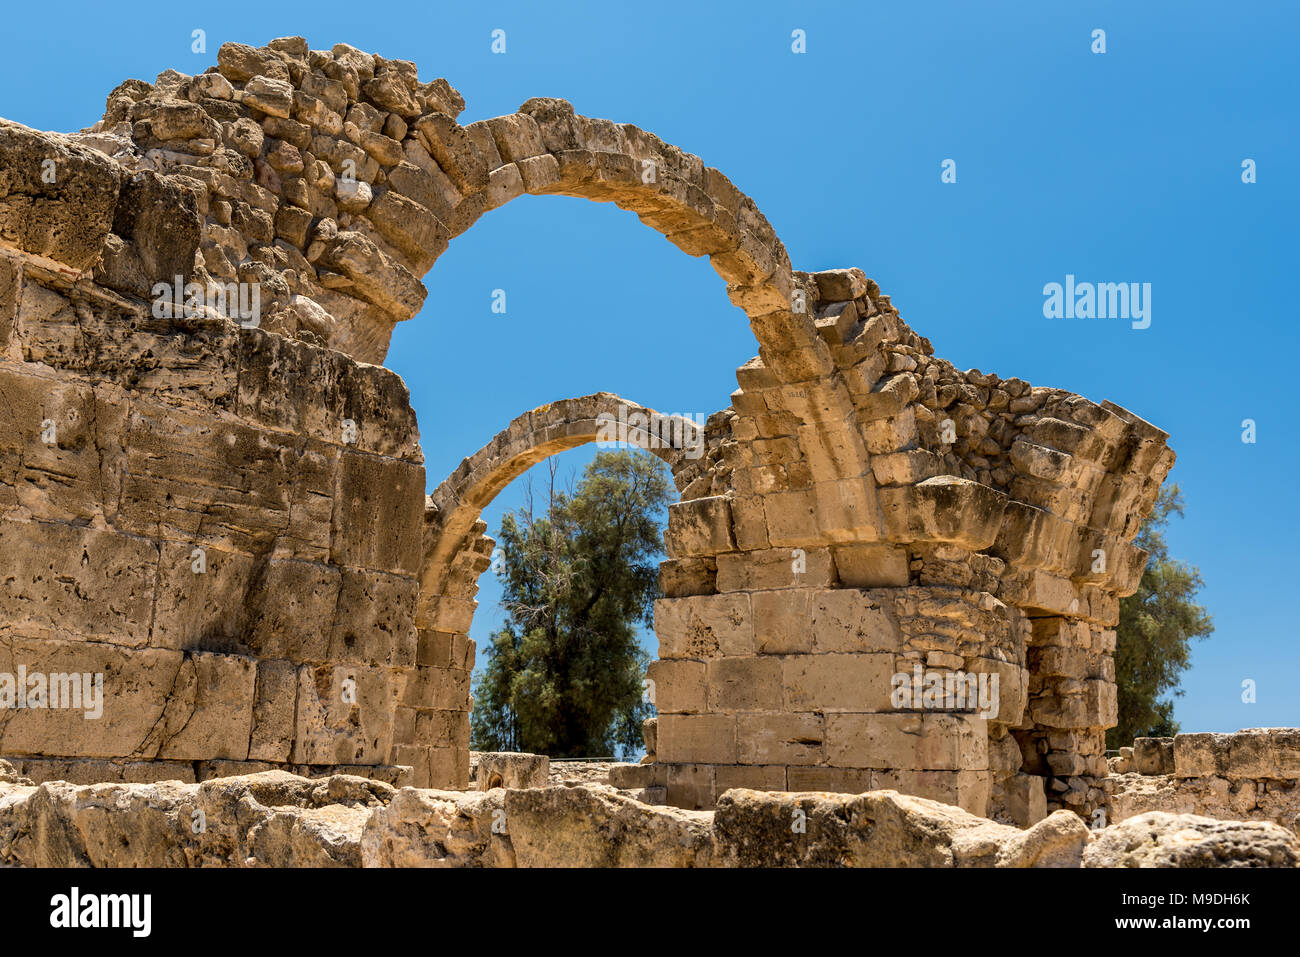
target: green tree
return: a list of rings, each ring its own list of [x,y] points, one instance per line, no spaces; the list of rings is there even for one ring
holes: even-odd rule
[[[653,600],[659,596],[657,567],[662,548],[662,515],[670,500],[671,481],[666,468],[650,454],[613,451],[598,453],[571,492],[556,491],[554,463],[544,514],[533,515],[531,486],[525,507],[503,517],[498,539],[503,558],[500,568],[507,621],[486,650],[486,667],[474,687],[475,706],[471,719],[473,747],[478,750],[510,750],[547,754],[554,757],[603,756],[641,745],[641,722],[653,712],[643,701],[642,678],[649,659],[637,642],[637,624],[651,625]]]
[[[1118,704],[1118,725],[1107,732],[1107,748],[1128,747],[1137,736],[1169,736],[1178,732],[1179,724],[1173,719],[1174,697],[1184,694],[1178,687],[1181,673],[1189,667],[1191,638],[1203,639],[1213,632],[1212,618],[1193,600],[1204,584],[1197,569],[1169,557],[1164,533],[1172,514],[1184,514],[1180,488],[1175,484],[1162,488],[1153,510],[1135,540],[1135,544],[1151,553],[1137,592],[1121,601],[1115,656]],[[1168,691],[1172,697],[1161,698]]]

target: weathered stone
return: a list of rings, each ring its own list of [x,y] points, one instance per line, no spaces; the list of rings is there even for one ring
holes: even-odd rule
[[[1190,814],[1175,814],[1153,811],[1133,817],[1104,829],[1086,849],[1083,858],[1084,867],[1300,867],[1300,842],[1295,833],[1268,822],[1225,822]]]
[[[53,135],[38,132],[8,121],[0,122],[0,243],[62,263],[77,271],[88,269],[97,257],[114,220],[123,174],[119,166],[98,152],[66,144]]]
[[[553,787],[505,793],[506,827],[520,867],[709,867],[713,854],[711,815],[701,812],[648,806],[608,789],[592,786],[574,789]]]
[[[1076,815],[1059,811],[1026,831],[987,821],[950,806],[885,790],[854,796],[812,793],[774,794],[734,789],[720,799],[715,819],[718,865],[752,867],[820,866],[825,867],[1077,867],[1088,838],[1088,829]],[[802,821],[802,829],[791,828],[792,820]]]

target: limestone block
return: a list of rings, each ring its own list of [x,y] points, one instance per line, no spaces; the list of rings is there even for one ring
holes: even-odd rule
[[[1295,868],[1300,860],[1300,843],[1294,833],[1269,822],[1225,822],[1195,815],[1152,811],[1125,820],[1104,829],[1084,852],[1083,867],[1276,867]]]
[[[254,659],[234,655],[187,652],[168,695],[161,719],[151,732],[145,747],[155,746],[158,758],[185,760],[228,758],[240,760],[247,759],[251,734],[256,674]]]
[[[415,664],[417,635],[414,618],[418,584],[414,579],[376,572],[366,572],[344,569],[326,660],[374,665],[409,666]]]
[[[903,770],[961,770],[982,771],[988,768],[987,732],[981,719],[972,715],[936,713],[882,713],[878,714],[828,713],[826,717],[826,746],[828,763],[835,766]]]
[[[248,601],[248,616],[245,640],[249,648],[262,659],[283,659],[298,663],[323,663],[329,660],[331,625],[338,609],[342,572],[336,567],[319,563],[294,560],[270,559],[260,569]]]
[[[716,769],[715,778],[715,790],[719,797],[727,791],[736,788],[742,788],[751,790],[780,792],[786,790],[786,767],[780,766],[739,765],[741,766],[721,766]]]
[[[1035,723],[1054,728],[1104,728],[1112,726],[1117,722],[1117,695],[1114,683],[1100,679],[1084,681],[1078,693],[1031,698],[1029,705],[1029,716]]]
[[[174,711],[190,704],[178,693],[184,656],[180,652],[125,647],[99,642],[28,638],[16,635],[0,643],[0,673],[17,677],[21,665],[29,676],[41,673],[60,688],[59,700],[75,704],[75,698],[62,696],[72,687],[53,675],[90,675],[90,688],[94,688],[95,675],[102,675],[102,698],[97,709],[82,697],[82,707],[6,709],[6,721],[0,731],[0,753],[118,758],[125,756],[155,757],[160,742],[155,730],[169,701]],[[101,716],[87,718],[98,709]],[[193,694],[193,684],[184,689]]]
[[[879,507],[874,481],[869,474],[861,478],[845,479],[827,482],[818,482],[813,489],[817,527],[830,541],[872,541],[882,537]],[[777,536],[773,534],[773,542],[778,541]]]
[[[120,439],[110,433],[123,422],[126,406],[106,389],[102,397],[86,385],[65,376],[29,375],[27,365],[15,370],[0,370],[0,386],[8,400],[0,412],[0,481],[6,486],[0,493],[10,506],[21,504],[31,518],[89,522],[115,511],[117,486],[120,479],[119,455],[115,451]],[[40,287],[28,286],[27,301],[43,291]]]
[[[819,653],[897,652],[902,650],[902,637],[897,626],[883,606],[868,592],[854,587],[811,591],[809,603],[810,620],[807,626],[811,632],[814,649]]]
[[[716,766],[712,764],[668,764],[667,773],[666,799],[668,804],[685,809],[712,809],[716,802]]]
[[[1007,498],[984,485],[950,476],[928,479],[913,487],[880,489],[878,494],[887,534],[896,541],[935,541],[952,542],[975,552],[992,545],[996,539]]]
[[[1260,779],[1289,780],[1300,779],[1300,729],[1247,729],[1232,735],[1229,748],[1226,775],[1229,779]],[[1139,739],[1135,743],[1135,752],[1138,744]]]
[[[855,268],[827,270],[813,273],[809,276],[815,281],[820,299],[825,303],[857,299],[867,293],[867,279],[862,270]]]
[[[319,261],[320,265],[347,277],[351,282],[351,289],[361,298],[376,305],[397,320],[411,318],[420,310],[427,292],[418,279],[359,232],[348,231],[324,242]],[[390,235],[400,235],[404,224],[414,227],[426,225],[416,217],[418,212],[394,201],[382,205],[379,213],[392,212],[394,218],[382,217]]]
[[[559,165],[554,156],[547,154],[519,160],[515,163],[526,191],[531,194],[548,193],[554,185],[560,182]]]
[[[716,579],[717,571],[716,562],[711,558],[700,559],[668,560],[660,564],[659,577],[660,587],[665,597],[670,598],[712,594],[716,592]]]
[[[821,713],[766,713],[762,714],[741,714],[737,716],[738,760],[745,765],[816,765],[824,761],[824,719]],[[748,786],[732,783],[734,787]]]
[[[0,580],[0,618],[17,634],[69,637],[75,636],[137,648],[148,643],[159,561],[159,547],[151,541],[110,531],[50,522],[26,522],[8,519],[0,521],[0,554],[7,556],[5,574]]]
[[[139,783],[143,784],[167,781],[194,783],[197,779],[193,763],[173,761],[137,761],[75,758],[26,758],[13,762],[21,768],[23,775],[38,784],[54,781],[83,785],[101,784],[107,782]]]
[[[716,865],[772,867],[1077,867],[1090,835],[1085,824],[1071,812],[1060,812],[1025,831],[992,822],[961,809],[927,799],[884,790],[854,796],[812,793],[773,794],[737,789],[719,800],[714,822]],[[796,816],[806,824],[797,831],[789,826]]]
[[[293,88],[288,82],[263,76],[256,76],[249,79],[240,98],[242,103],[269,115],[285,118],[289,117],[292,111],[293,99]],[[158,133],[155,125],[155,134],[167,139]]]
[[[659,720],[657,760],[670,764],[737,764],[736,716],[724,714],[661,714]]]
[[[1047,482],[1062,482],[1068,479],[1068,473],[1073,465],[1073,457],[1067,453],[1037,445],[1020,435],[1013,444],[1010,451],[1010,459],[1013,466],[1022,473]]]
[[[817,543],[820,539],[818,532],[818,510],[819,502],[817,494],[813,489],[801,489],[770,494],[763,497],[764,518],[769,540],[775,545],[804,546]]]
[[[261,661],[257,665],[250,743],[247,755],[249,759],[276,762],[289,762],[295,730],[295,713],[297,693],[297,667],[290,661]]]
[[[6,120],[0,122],[0,167],[5,171],[0,180],[0,241],[27,252],[63,263],[75,270],[88,270],[96,261],[113,221],[123,176],[119,166],[101,153],[68,143],[57,135],[42,133]],[[49,181],[47,161],[53,160],[54,182]]]
[[[486,209],[495,209],[524,194],[525,188],[523,178],[517,165],[511,163],[494,169],[489,176],[489,182],[484,192]]]
[[[469,748],[470,729],[468,712],[461,710],[413,710],[413,726],[407,742],[423,747],[443,748],[463,750]],[[398,726],[401,726],[400,715],[412,709],[398,708]],[[399,732],[395,729],[395,740],[400,738]]]
[[[469,134],[468,130],[456,124],[452,118],[440,113],[428,113],[416,121],[415,127],[431,155],[437,162],[442,171],[448,175],[462,194],[469,194],[487,187],[489,170],[501,164],[494,162],[491,166],[481,147],[487,145],[482,137]],[[492,160],[501,159],[492,137]],[[492,129],[489,124],[474,124],[481,127]],[[512,155],[510,161],[520,158]]]
[[[543,755],[509,752],[473,752],[471,756],[471,763],[477,757],[477,768],[475,780],[479,791],[485,791],[495,788],[542,788],[546,786],[549,769],[549,758]]]
[[[399,193],[390,190],[381,193],[367,203],[363,194],[356,204],[365,210],[366,217],[383,237],[397,250],[401,252],[415,273],[424,273],[449,245],[450,231],[436,212]],[[387,310],[393,303],[379,300],[380,294],[373,289],[369,300]],[[393,313],[395,320],[406,318],[400,311]],[[443,214],[450,216],[451,206]]]
[[[892,453],[908,447],[918,441],[916,414],[913,406],[909,406],[900,413],[890,417],[874,419],[865,423],[861,429],[866,451],[874,455]]]
[[[756,591],[750,595],[753,610],[755,649],[759,654],[810,654],[815,651],[813,631],[811,627],[810,601],[814,592],[810,589],[778,589],[769,591]]]
[[[842,712],[881,711],[890,709],[891,677],[895,670],[895,657],[891,654],[816,654],[787,656],[782,659],[782,677],[786,710],[797,712],[821,711],[826,712]]]
[[[961,670],[973,675],[989,674],[997,676],[997,691],[996,714],[989,714],[989,719],[1008,725],[1018,725],[1021,721],[1028,703],[1031,669],[1027,669],[1013,662],[992,658],[967,658]]]
[[[311,508],[313,497],[324,506],[334,485],[330,461],[299,440],[233,423],[217,422],[196,415],[136,404],[132,408],[125,440],[125,464],[118,523],[131,533],[181,542],[210,544],[227,550],[248,552],[267,549],[280,534],[320,546],[329,526],[324,507]],[[301,500],[303,509],[291,514],[290,505]]]
[[[266,50],[260,50],[247,45],[233,42],[224,44],[219,48],[217,61],[220,73],[229,80],[238,83],[244,83],[258,75],[283,79],[288,79],[287,67],[274,54]]]
[[[1030,827],[1047,816],[1045,782],[1043,777],[1022,773],[1018,773],[1000,784],[1001,796],[1006,814],[1014,824],[1020,827]]]
[[[1135,739],[1132,750],[1132,768],[1135,773],[1157,775],[1172,774],[1174,770],[1174,738],[1161,738],[1141,737]]]
[[[660,714],[671,713],[702,713],[709,709],[708,702],[707,665],[701,661],[677,659],[658,659],[650,663],[646,671],[647,680],[652,681],[653,695],[652,702]]]
[[[387,761],[392,744],[393,718],[402,690],[401,683],[389,670],[361,665],[302,665],[298,671],[298,691],[292,759],[295,763],[323,765],[383,763]]]
[[[708,659],[720,655],[745,655],[754,653],[753,622],[749,595],[741,593],[659,600],[655,602],[654,625],[659,641],[659,657]]]
[[[860,397],[857,404],[863,420],[887,419],[899,416],[903,411],[919,394],[915,376],[909,373],[900,373],[881,380],[873,387],[872,391]]]
[[[667,765],[652,763],[643,763],[639,764],[614,764],[609,768],[608,779],[610,786],[624,790],[635,790],[654,787],[666,787],[667,779]]]
[[[84,297],[78,292],[69,297],[29,281],[25,286],[18,319],[23,330],[23,360],[90,375],[93,379],[115,381],[135,390],[149,392],[166,403],[201,409],[207,415],[215,409],[228,409],[239,377],[235,362],[237,326],[227,320],[206,318],[156,319],[144,309]],[[126,408],[125,395],[103,383],[93,390],[100,412],[116,407]],[[101,446],[111,447],[124,429],[115,419],[121,413],[115,411],[114,418],[92,419],[97,430],[106,433]],[[49,391],[57,388],[53,382],[46,382]]]
[[[988,817],[988,807],[992,794],[992,772],[979,770],[973,771],[886,769],[872,770],[873,789],[895,790],[922,798],[954,806],[980,817]]]
[[[668,554],[674,558],[686,558],[710,556],[733,550],[735,546],[732,530],[730,502],[726,496],[713,496],[671,504],[668,509],[668,527],[664,537]]]
[[[787,770],[788,790],[793,791],[807,791],[834,792],[850,794],[861,794],[873,789],[873,771],[866,769],[822,767],[792,767]]]
[[[252,582],[255,560],[249,555],[193,545],[164,542],[159,547],[156,599],[150,643],[152,647],[186,650],[237,651],[241,645],[247,626],[245,601]]]
[[[17,314],[17,307],[21,294],[22,271],[17,263],[0,255],[0,354],[7,352]]]
[[[195,254],[200,244],[202,222],[195,195],[176,181],[147,170],[142,170],[123,180],[113,223],[113,233],[126,243],[134,260],[136,281],[128,284],[105,281],[106,285],[141,298],[151,297],[153,285],[159,281],[174,284],[176,276],[181,276],[183,282],[190,282],[194,270]],[[159,114],[154,114],[151,121],[157,134]],[[204,120],[215,128],[215,122],[203,116]]]
[[[424,507],[424,477],[422,468],[407,463],[344,451],[339,466],[339,500],[336,507],[331,545],[331,560],[336,563],[415,575],[419,570],[422,555],[420,538]],[[376,534],[381,528],[386,534]]]
[[[362,96],[383,110],[397,114],[410,121],[421,114],[421,105],[415,98],[400,77],[393,73],[386,73],[365,81],[361,85]]]
[[[447,710],[469,710],[469,671],[458,668],[434,668],[418,667],[401,671],[405,677],[400,698],[402,704],[412,708]]]
[[[708,711],[780,711],[783,701],[782,678],[782,663],[778,658],[770,656],[717,657],[707,663]]]
[[[387,172],[388,182],[392,189],[418,204],[445,224],[455,207],[462,198],[452,181],[436,167],[428,171],[404,160]]]
[[[505,792],[505,821],[519,867],[708,867],[713,849],[710,815],[674,808],[653,807],[624,796],[607,787],[592,785],[580,788],[553,787]]]
[[[454,661],[454,650],[457,637],[455,633],[437,631],[429,629],[419,629],[417,637],[416,663],[423,666],[442,668],[460,667],[459,663]]]
[[[505,810],[503,793],[430,791],[403,787],[388,805],[375,811],[366,822],[360,840],[362,865],[369,867],[394,867],[515,866],[515,857],[509,834],[494,833],[493,824]]]
[[[775,548],[773,549],[717,556],[717,588],[723,593],[773,589],[826,587],[835,584],[835,567],[828,549]]]

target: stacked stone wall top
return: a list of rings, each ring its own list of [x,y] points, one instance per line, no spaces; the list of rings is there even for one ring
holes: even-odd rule
[[[1194,813],[1227,820],[1265,820],[1277,822],[1300,832],[1300,728],[1251,728],[1232,733],[1190,733],[1160,738],[1138,737],[1131,748],[1121,748],[1119,757],[1110,759],[1109,808],[1113,821],[1155,810]]]

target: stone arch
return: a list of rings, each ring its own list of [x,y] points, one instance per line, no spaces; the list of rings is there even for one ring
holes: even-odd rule
[[[626,436],[670,465],[677,479],[685,460],[703,445],[703,428],[685,417],[664,416],[607,392],[550,403],[518,416],[479,451],[468,458],[426,498],[415,622],[418,632],[416,677],[405,689],[402,710],[412,715],[430,715],[431,727],[420,727],[418,718],[403,733],[406,740],[398,742],[399,751],[417,762],[434,760],[432,755],[448,753],[439,748],[442,729],[459,728],[464,741],[455,745],[452,767],[440,773],[462,787],[468,779],[468,715],[472,707],[468,677],[473,668],[475,647],[468,635],[472,622],[479,577],[489,567],[494,544],[479,514],[507,484],[534,464],[561,451],[610,437],[611,424],[627,423]],[[675,444],[660,444],[663,436],[679,438]]]
[[[464,785],[468,772],[468,691],[473,583],[491,560],[479,511],[499,486],[543,454],[596,438],[591,417],[614,397],[571,400],[530,413],[465,463],[429,500],[420,525],[422,478],[400,382],[346,403],[330,374],[304,403],[288,396],[244,408],[262,380],[284,383],[287,369],[343,368],[358,381],[376,381],[395,323],[416,315],[428,294],[419,279],[477,218],[522,194],[579,196],[628,208],[690,255],[707,255],[752,326],[761,355],[738,370],[729,406],[710,421],[707,461],[674,470],[683,501],[670,509],[660,607],[657,760],[646,772],[673,802],[704,807],[729,786],[860,790],[885,784],[977,808],[1043,791],[1048,776],[1061,802],[1085,811],[1102,800],[1104,727],[1114,723],[1113,639],[1119,596],[1136,589],[1147,556],[1131,544],[1174,459],[1163,432],[1122,408],[941,361],[860,269],[797,273],[767,220],[721,173],[636,127],[582,116],[563,100],[530,99],[515,114],[460,126],[464,100],[445,80],[420,81],[415,65],[339,45],[326,52],[288,36],[260,48],[225,43],[213,68],[193,78],[169,70],[151,84],[132,79],[115,89],[96,128],[53,140],[5,126],[0,145],[21,175],[9,218],[24,224],[30,196],[46,196],[37,227],[16,229],[19,247],[142,307],[176,277],[205,291],[236,281],[262,290],[263,331],[211,352],[241,364],[218,375],[209,415],[237,410],[276,431],[315,430],[342,478],[320,486],[336,505],[306,554],[375,573],[367,580],[393,589],[387,609],[417,608],[415,665],[405,645],[381,694],[376,727],[393,726],[393,764],[414,765],[418,781]],[[941,669],[1006,671],[1008,734],[960,731],[947,716],[927,722],[868,696],[900,662],[933,660]],[[31,172],[52,149],[72,164],[52,191]],[[337,438],[334,414],[359,411],[361,442]],[[96,361],[70,368],[116,377],[137,364]],[[187,302],[181,364],[189,375],[195,325]],[[32,265],[15,289],[51,282],[47,265]],[[205,321],[235,318],[227,301],[199,308]],[[899,747],[886,763],[865,748],[887,738]],[[20,303],[16,323],[44,321]],[[47,361],[83,363],[54,349]]]
[[[705,256],[725,282],[732,302],[747,313],[764,362],[786,381],[797,381],[833,368],[828,348],[818,335],[801,282],[792,269],[786,249],[756,203],[717,169],[635,125],[584,116],[562,99],[533,98],[515,113],[459,126],[443,114],[429,114],[413,125],[434,161],[468,194],[451,212],[446,242],[437,236],[424,247],[430,267],[451,241],[485,214],[523,195],[560,195],[612,203],[634,214],[690,256]]]
[[[502,489],[531,466],[556,453],[605,438],[624,421],[629,442],[659,457],[675,470],[696,442],[702,448],[702,426],[682,416],[666,416],[608,392],[550,403],[520,415],[475,454],[463,460],[460,466],[426,498],[419,604],[416,619],[418,626],[444,631],[468,632],[478,575],[486,568],[492,545],[478,516]]]

